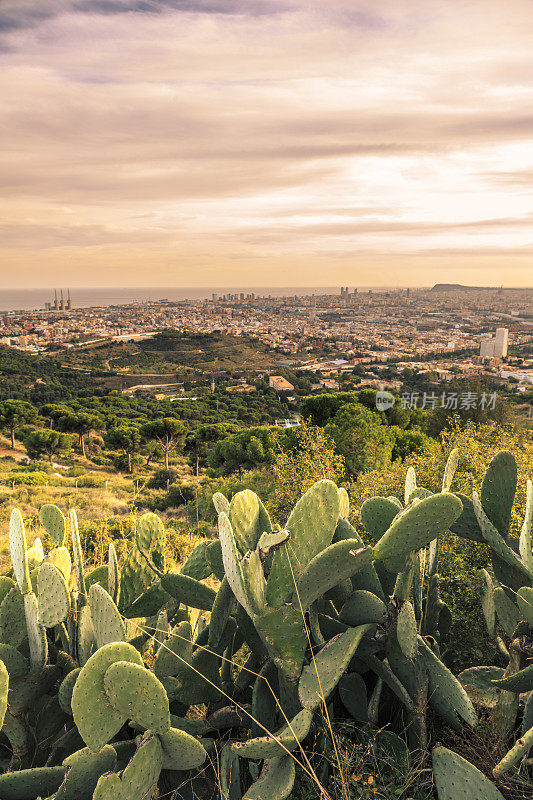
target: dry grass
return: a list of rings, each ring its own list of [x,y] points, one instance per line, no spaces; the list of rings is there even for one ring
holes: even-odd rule
[[[492,781],[497,784],[498,788],[507,800],[532,800],[532,784],[523,768],[509,772],[498,781],[493,778],[492,771],[495,766],[508,751],[509,747],[507,743],[503,744],[499,741],[497,733],[493,726],[491,717],[485,714],[482,719],[480,725],[475,729],[465,729],[459,734],[448,728],[444,728],[439,733],[440,742],[454,751],[473,764]]]

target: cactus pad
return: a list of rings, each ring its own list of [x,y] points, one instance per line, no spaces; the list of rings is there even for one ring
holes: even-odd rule
[[[159,737],[162,749],[162,768],[173,770],[187,770],[196,768],[203,764],[207,756],[206,750],[198,740],[185,731],[171,727],[167,733],[160,734]]]
[[[400,510],[395,502],[388,498],[382,497],[374,497],[366,500],[362,505],[360,510],[361,520],[366,530],[373,536],[377,538],[383,536],[390,526],[394,518]]]
[[[177,676],[182,677],[185,673],[185,664],[191,664],[193,651],[192,632],[189,622],[184,621],[178,624],[172,631],[169,636],[157,652],[153,667],[154,673],[160,680],[170,676]]]
[[[260,759],[278,757],[293,751],[308,735],[312,720],[312,710],[304,708],[289,722],[280,729],[276,734],[254,738],[244,742],[235,742],[232,746],[233,751],[243,758]]]
[[[520,613],[518,608],[501,587],[497,587],[493,592],[493,601],[497,619],[507,636],[511,638],[515,630],[521,619]]]
[[[125,637],[125,631],[123,623],[117,608],[110,596],[99,584],[93,584],[89,590],[88,601],[95,634],[96,644],[98,648],[110,643],[124,641]]]
[[[365,683],[363,679],[359,674],[355,673],[344,674],[339,683],[339,694],[342,702],[348,711],[355,720],[363,724],[368,721],[367,702],[367,691]]]
[[[311,559],[331,543],[339,516],[339,497],[336,485],[328,480],[321,480],[313,485],[300,499],[293,510],[285,527],[290,532],[291,537],[287,544],[279,549],[274,554],[267,585],[267,603],[274,608],[279,607],[291,597],[295,583]]]
[[[272,526],[269,516],[260,499],[253,491],[247,489],[234,494],[230,504],[229,517],[233,530],[237,548],[241,555],[254,550],[262,533],[271,531]]]
[[[482,588],[481,604],[486,626],[489,635],[494,636],[496,629],[496,613],[494,599],[494,586],[492,578],[486,569],[480,569],[477,574],[479,582]]]
[[[451,486],[459,461],[459,448],[454,448],[450,453],[445,467],[442,485],[442,491],[446,492],[450,491]]]
[[[45,629],[38,623],[38,605],[36,597],[32,591],[24,595],[24,608],[26,620],[26,625],[29,645],[31,669],[35,672],[39,672],[45,665],[47,660],[48,644]]]
[[[407,471],[406,474],[404,492],[404,502],[406,506],[411,500],[412,493],[417,489],[416,473],[414,467],[410,466]]]
[[[4,644],[0,644],[0,660],[2,661],[6,668],[12,681],[18,679],[23,678],[27,673],[29,669],[28,658],[16,648],[12,646]]]
[[[270,609],[264,614],[255,618],[255,625],[258,630],[263,633],[265,639],[271,650],[272,655],[276,664],[289,679],[296,679],[300,673],[307,643],[307,639],[303,625],[302,614],[290,606],[284,606],[279,609]]]
[[[316,555],[305,568],[297,582],[297,587],[294,593],[293,602],[296,606],[307,610],[314,601],[331,589],[372,563],[373,555],[371,547],[360,547],[358,541],[354,539],[344,539],[329,546]]]
[[[216,594],[211,588],[189,576],[175,572],[169,572],[161,577],[161,587],[165,591],[180,603],[193,608],[197,608],[205,610],[211,610]]]
[[[71,574],[72,564],[69,552],[67,548],[63,546],[52,549],[44,561],[54,565],[62,574],[66,583],[68,584]]]
[[[209,634],[208,645],[210,649],[217,647],[228,620],[236,605],[234,595],[226,577],[224,576],[215,598],[212,609],[209,624]]]
[[[152,797],[161,770],[162,758],[162,751],[158,737],[147,731],[139,741],[139,746],[134,755],[120,776],[113,773],[104,774],[99,780],[93,796],[93,800],[146,800]]]
[[[21,513],[18,509],[13,509],[11,513],[9,527],[9,542],[12,566],[16,581],[23,595],[31,591],[31,584],[27,556],[26,538],[24,525]]]
[[[533,628],[533,588],[529,587],[522,587],[517,594],[517,603],[521,613],[531,627]]]
[[[450,530],[457,535],[475,542],[482,543],[486,543],[478,523],[472,499],[458,491],[456,495],[462,502],[463,508],[462,512],[456,521],[450,526]]]
[[[240,561],[240,557],[236,544],[230,520],[223,511],[219,516],[218,522],[220,541],[222,552],[222,557],[225,573],[231,588],[237,600],[251,616],[253,613],[248,603]]]
[[[214,493],[212,498],[215,509],[218,515],[223,512],[229,516],[230,504],[226,497],[220,492]]]
[[[108,550],[108,562],[107,589],[109,594],[115,603],[117,603],[118,599],[120,584],[120,577],[117,556],[115,548],[112,542],[110,542]]]
[[[86,591],[84,576],[84,570],[83,555],[80,538],[76,511],[71,508],[70,515],[70,521],[72,545],[76,576],[76,580],[78,591],[82,597],[82,600],[85,601]]]
[[[505,540],[508,534],[512,507],[517,485],[517,466],[516,461],[512,453],[508,451],[501,451],[491,461],[483,479],[481,490],[481,503],[488,518],[500,535]]]
[[[166,536],[165,529],[163,523],[159,517],[153,513],[149,512],[141,516],[137,521],[135,529],[135,537],[138,550],[142,553],[147,560],[158,570],[164,571],[165,567],[165,558]]]
[[[66,524],[65,519],[61,511],[56,505],[50,504],[46,504],[41,507],[39,514],[40,520],[48,535],[56,547],[61,547],[64,543],[66,532]]]
[[[429,674],[429,699],[430,703],[445,721],[456,730],[460,730],[459,717],[474,728],[477,724],[478,719],[471,701],[463,687],[455,677],[433,652],[420,635],[418,639],[420,656]]]
[[[58,699],[61,709],[66,713],[72,716],[72,708],[71,703],[73,690],[78,676],[81,670],[80,668],[75,668],[67,674],[61,683],[58,692]]]
[[[22,800],[28,798],[36,798],[41,794],[45,796],[55,793],[61,784],[65,774],[65,767],[56,766],[54,767],[41,767],[21,770],[16,772],[7,772],[0,776],[0,797],[4,800]]]
[[[354,627],[364,624],[372,623],[384,625],[387,619],[387,609],[384,602],[378,597],[371,592],[363,590],[355,590],[344,604],[339,615],[339,621],[347,625]]]
[[[37,587],[39,599],[38,604],[38,625],[49,628],[58,625],[65,620],[70,608],[70,596],[62,573],[51,563],[45,562],[39,569],[37,577]]]
[[[7,709],[9,682],[9,675],[8,670],[2,660],[0,660],[0,728],[2,727]]]
[[[126,660],[141,667],[143,664],[141,655],[134,647],[126,643],[120,642],[105,645],[94,653],[82,668],[75,685],[72,695],[72,713],[80,734],[87,745],[94,752],[98,752],[121,728],[128,718],[110,703],[104,688],[104,676],[109,667],[116,662]]]
[[[53,800],[91,800],[94,790],[101,775],[114,769],[116,764],[117,756],[116,752],[111,745],[106,745],[97,753],[92,753],[89,749],[85,748],[70,755],[62,763],[67,769],[66,776]]]
[[[497,688],[493,682],[502,678],[504,672],[503,668],[488,666],[479,666],[466,669],[456,676],[467,692],[474,705],[486,708],[493,708],[496,704],[498,699],[499,693]]]
[[[513,674],[492,681],[494,685],[511,692],[519,693],[528,692],[533,689],[533,663],[525,668]]]
[[[491,781],[487,778],[475,767],[460,756],[444,747],[438,746],[433,749],[432,754],[433,769],[438,795],[438,800],[456,800],[461,797],[465,800],[504,800],[503,796]]]
[[[255,550],[252,552],[248,551],[241,562],[241,568],[247,601],[254,614],[262,614],[265,610],[265,595],[266,583],[260,556],[259,551]]]
[[[526,506],[523,525],[521,530],[519,542],[519,551],[523,562],[528,569],[533,573],[533,482],[528,479],[526,489]]]
[[[85,664],[93,652],[96,648],[96,638],[90,609],[87,605],[82,607],[78,614],[77,637],[77,644],[78,660],[81,666]]]
[[[499,558],[506,564],[529,580],[533,580],[533,575],[527,568],[516,553],[506,544],[504,539],[487,515],[476,492],[473,492],[473,504],[477,519],[484,538]]]
[[[161,607],[167,603],[171,599],[169,594],[163,590],[159,580],[154,583],[126,608],[124,609],[123,614],[127,619],[142,617],[151,617],[158,613]]]
[[[34,541],[33,545],[27,550],[27,555],[28,567],[30,572],[38,566],[40,565],[44,558],[44,553],[42,544],[41,540],[38,536]]]
[[[243,800],[284,800],[291,794],[295,780],[295,767],[293,758],[288,755],[265,759],[261,773],[257,781],[252,784],[243,797]]]
[[[446,531],[460,515],[462,508],[462,502],[455,496],[448,493],[434,495],[418,501],[397,515],[386,532],[374,547],[374,558],[383,561],[386,567],[395,571],[401,571],[405,565],[407,558],[412,551],[418,550]]]
[[[17,648],[24,640],[27,634],[25,614],[23,597],[18,586],[13,583],[12,587],[5,596],[0,605],[0,641]]]
[[[129,661],[117,661],[110,666],[105,673],[104,680],[104,689],[112,705],[122,716],[158,733],[166,733],[170,728],[169,701],[164,687],[154,674],[144,667]]]
[[[209,540],[204,540],[196,546],[187,558],[181,569],[181,574],[195,579],[199,581],[208,578],[212,573],[212,569],[211,565],[207,559],[206,554],[207,548],[213,543]]]
[[[345,670],[355,653],[364,635],[372,628],[368,625],[363,625],[356,628],[351,628],[330,640],[319,652],[303,670],[300,678],[298,690],[300,701],[305,708],[313,709],[325,702],[341,678]]]
[[[400,648],[407,659],[412,660],[416,657],[418,650],[418,645],[417,638],[418,632],[414,609],[410,601],[406,600],[403,604],[397,619],[397,638]]]
[[[220,764],[219,768],[220,776],[220,780],[221,800],[241,800],[242,794],[241,790],[240,773],[239,758],[233,751],[230,744],[226,743],[222,748],[220,756]]]

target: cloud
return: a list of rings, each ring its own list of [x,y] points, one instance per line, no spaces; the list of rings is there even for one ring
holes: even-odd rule
[[[230,284],[236,280],[233,263],[248,261],[287,275],[288,265],[313,262],[317,281],[330,255],[340,262],[359,249],[381,260],[385,253],[456,253],[502,246],[522,272],[521,252],[531,241],[527,189],[532,179],[533,95],[529,79],[532,12],[526,0],[511,0],[504,10],[497,0],[457,2],[383,0],[378,6],[368,0],[245,0],[40,0],[4,0],[0,12],[3,126],[0,130],[0,184],[8,215],[5,232],[12,263],[18,248],[28,258],[21,276],[34,274],[28,252],[70,248],[85,260],[99,248],[152,258],[154,275],[179,248],[182,264],[203,265],[197,276],[217,275],[223,262]],[[115,282],[123,277],[117,260]]]
[[[102,16],[130,14],[147,15],[159,15],[175,12],[201,14],[258,16],[276,14],[291,8],[292,6],[267,0],[4,0],[0,9],[0,32],[4,32],[36,27],[44,22],[66,14],[80,14]],[[370,25],[374,24],[372,15],[362,15],[361,22]]]

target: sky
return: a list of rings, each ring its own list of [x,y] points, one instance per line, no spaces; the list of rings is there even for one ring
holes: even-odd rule
[[[0,276],[3,288],[55,286],[429,286],[436,282],[514,286],[533,286],[533,0],[131,0],[0,0]]]

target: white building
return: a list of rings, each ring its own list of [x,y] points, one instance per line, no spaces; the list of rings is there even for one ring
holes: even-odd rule
[[[506,357],[508,352],[508,329],[504,328],[496,328],[495,336],[488,339],[483,339],[480,344],[480,350],[479,354],[482,359],[501,359]]]
[[[508,347],[508,329],[504,328],[497,328],[496,331],[494,343],[494,354],[496,358],[503,358],[507,357]]]

